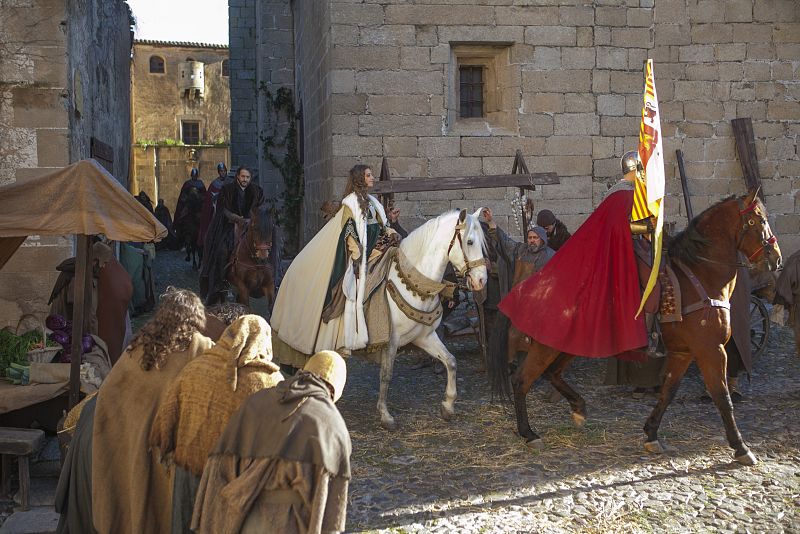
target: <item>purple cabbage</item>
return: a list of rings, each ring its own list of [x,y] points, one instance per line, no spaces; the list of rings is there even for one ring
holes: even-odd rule
[[[51,340],[61,345],[65,348],[70,345],[70,335],[62,331],[53,331],[49,336]]]
[[[63,316],[56,314],[52,314],[47,317],[45,323],[47,328],[54,331],[59,330],[64,330],[67,325],[67,320]]]
[[[82,346],[84,354],[91,351],[94,345],[94,341],[91,335],[85,333],[82,338]]]

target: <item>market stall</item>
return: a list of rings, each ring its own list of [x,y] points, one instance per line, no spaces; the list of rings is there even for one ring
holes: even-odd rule
[[[81,342],[91,295],[91,247],[89,241],[91,236],[101,234],[113,241],[135,241],[140,242],[159,241],[167,235],[167,229],[133,197],[111,174],[93,159],[86,159],[42,176],[0,188],[0,266],[0,270],[29,235],[58,236],[76,234],[75,301],[72,320],[72,354],[81,354]],[[72,358],[69,380],[69,406],[78,403],[80,382],[80,358]],[[48,391],[36,396],[59,394],[62,390],[49,383]],[[24,390],[17,395],[26,395]],[[34,395],[33,389],[27,395]]]

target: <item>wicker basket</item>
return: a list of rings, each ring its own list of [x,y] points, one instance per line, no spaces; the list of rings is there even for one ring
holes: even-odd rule
[[[16,334],[19,335],[19,329],[23,321],[27,316],[37,320],[40,326],[42,334],[42,342],[45,348],[33,349],[27,352],[27,358],[29,363],[51,363],[58,352],[62,350],[61,346],[50,347],[46,346],[47,340],[47,332],[44,321],[32,314],[24,314],[19,319],[16,330]]]

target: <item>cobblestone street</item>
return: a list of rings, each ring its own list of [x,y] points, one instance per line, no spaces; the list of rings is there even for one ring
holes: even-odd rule
[[[767,350],[755,367],[751,384],[741,379],[745,399],[734,408],[740,430],[760,462],[749,468],[733,463],[716,407],[699,400],[703,388],[696,368],[691,368],[662,423],[661,437],[667,453],[657,457],[644,452],[642,426],[656,400],[653,396],[634,401],[627,389],[602,385],[606,362],[578,358],[566,377],[587,400],[588,420],[581,430],[572,425],[567,402],[547,403],[544,387],[537,386],[528,397],[532,426],[543,435],[546,445],[543,451],[530,451],[513,432],[515,425],[511,408],[491,401],[475,338],[466,336],[445,340],[459,362],[457,414],[450,423],[439,418],[439,404],[444,396],[445,379],[428,368],[411,370],[408,349],[398,358],[388,404],[400,427],[394,433],[381,429],[376,409],[379,366],[351,358],[346,392],[338,405],[350,429],[353,445],[348,531],[375,532],[795,532],[800,531],[800,425],[795,418],[800,406],[800,364],[789,329],[774,326]],[[160,292],[167,283],[196,289],[196,276],[179,252],[159,253],[154,271]]]

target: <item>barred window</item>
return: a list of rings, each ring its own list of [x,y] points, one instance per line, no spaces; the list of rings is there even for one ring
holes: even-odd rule
[[[181,134],[182,140],[185,145],[195,145],[199,144],[200,138],[200,123],[196,121],[181,121]]]
[[[460,118],[484,117],[484,102],[483,89],[484,85],[483,76],[483,66],[459,66],[459,86]]]

